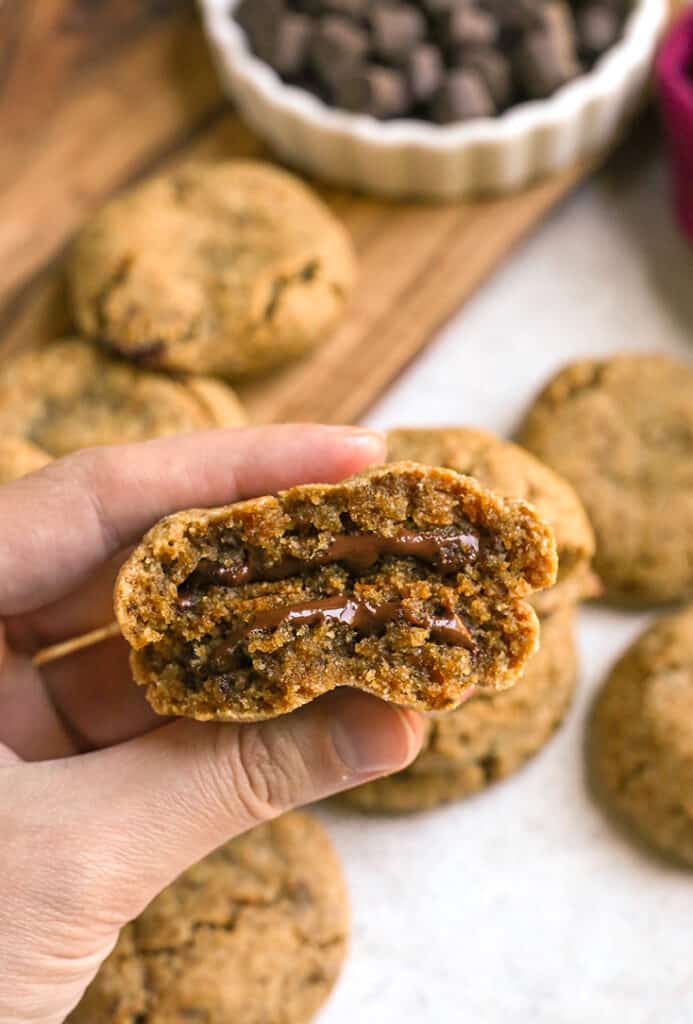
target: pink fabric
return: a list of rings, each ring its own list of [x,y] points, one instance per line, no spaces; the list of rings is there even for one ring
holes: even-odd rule
[[[676,210],[683,231],[693,242],[693,7],[684,12],[669,31],[662,44],[656,61],[659,101],[667,135],[674,183]]]

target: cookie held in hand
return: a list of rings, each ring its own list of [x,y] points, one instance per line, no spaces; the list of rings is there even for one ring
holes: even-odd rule
[[[557,559],[552,528],[525,502],[502,500],[469,478],[448,470],[402,463],[372,469],[335,485],[310,485],[216,509],[183,511],[168,517],[152,528],[122,568],[115,590],[115,608],[120,628],[133,649],[131,670],[157,712],[201,719],[258,720],[289,712],[337,686],[354,686],[403,706],[424,710],[454,709],[473,687],[492,690],[511,686],[537,645],[537,617],[525,597],[555,582]]]

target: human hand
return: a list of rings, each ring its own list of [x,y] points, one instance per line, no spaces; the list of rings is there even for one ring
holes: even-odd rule
[[[111,621],[113,580],[126,551],[159,517],[185,507],[217,505],[311,481],[334,481],[382,458],[382,441],[367,431],[311,426],[291,426],[219,431],[115,448],[90,450],[70,456],[0,490],[0,828],[3,842],[3,869],[0,875],[0,1024],[57,1024],[65,1019],[115,942],[119,929],[183,870],[228,839],[284,811],[405,766],[420,748],[421,720],[358,691],[338,690],[287,717],[253,725],[166,721],[154,715],[129,674],[127,645],[119,636],[39,668],[31,660],[35,651]]]

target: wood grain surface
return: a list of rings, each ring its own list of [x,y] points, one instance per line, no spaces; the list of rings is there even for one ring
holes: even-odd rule
[[[61,262],[64,250],[86,216],[119,189],[181,161],[266,154],[224,100],[212,68],[193,4],[183,0],[17,0],[0,5],[0,351],[5,355],[70,331],[71,324],[63,287]],[[589,162],[515,195],[493,200],[450,204],[391,203],[330,189],[322,192],[353,233],[362,270],[356,295],[340,327],[313,355],[278,373],[239,388],[254,421],[303,420],[355,422],[507,253],[591,169]]]

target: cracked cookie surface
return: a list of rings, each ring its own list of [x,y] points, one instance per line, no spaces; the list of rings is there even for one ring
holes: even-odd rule
[[[512,685],[537,644],[537,615],[524,598],[555,581],[556,555],[553,531],[529,504],[499,498],[471,479],[451,471],[407,463],[377,467],[335,485],[304,485],[282,493],[211,510],[191,510],[171,515],[152,528],[124,565],[115,587],[115,611],[121,630],[132,648],[131,667],[155,711],[203,719],[256,720],[286,713],[339,685],[355,686],[403,706],[433,711],[457,706],[472,686],[501,689]]]
[[[320,823],[305,814],[292,813],[233,840],[184,873],[121,932],[119,941],[66,1024],[180,1024],[185,1021],[211,1024],[307,1024],[330,993],[345,957],[348,929],[347,898],[338,858]]]
[[[404,460],[444,467],[475,478],[485,487],[505,498],[523,500],[531,503],[554,530],[558,555],[558,577],[555,585],[534,595],[530,601],[541,616],[570,602],[575,602],[595,594],[599,586],[590,566],[594,552],[594,535],[585,511],[572,486],[524,449],[489,432],[468,427],[441,427],[437,428],[403,428],[391,430],[387,433],[388,459],[395,462]]]
[[[9,482],[43,467],[51,461],[51,457],[44,451],[36,445],[16,437],[5,437],[0,439],[0,485]]]
[[[532,405],[520,433],[520,442],[572,483],[584,504],[597,536],[595,570],[605,585],[607,597],[626,604],[661,603],[693,597],[693,368],[660,355],[623,355],[604,360],[584,360],[564,368],[548,385]]]
[[[73,338],[57,341],[8,361],[0,369],[0,433],[15,435],[57,457],[84,447],[140,441],[171,434],[215,427],[240,425],[246,420],[241,405],[231,388],[219,381],[202,378],[173,377],[141,370],[122,360],[112,357],[85,341]]]
[[[566,605],[541,619],[540,646],[513,688],[503,693],[475,695],[458,710],[426,718],[426,734],[422,751],[410,767],[403,771],[345,792],[338,799],[359,810],[389,813],[416,812],[466,797],[515,772],[549,740],[565,716],[575,688],[577,665],[574,635],[574,608]]]
[[[631,646],[614,667],[596,701],[591,716],[588,749],[590,768],[597,791],[612,809],[654,847],[693,866],[693,605],[680,612],[660,619]]]
[[[69,267],[70,288],[76,318],[83,332],[147,366],[221,375],[232,378],[267,370],[308,350],[320,342],[338,318],[355,282],[355,255],[347,232],[317,195],[294,176],[268,163],[238,160],[190,167],[155,179],[108,204],[85,226],[73,247]]]

